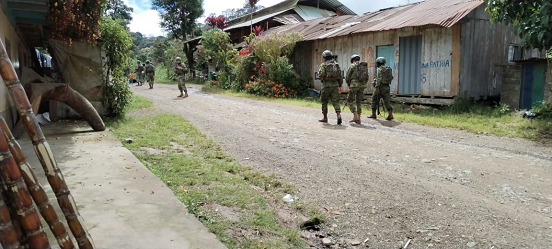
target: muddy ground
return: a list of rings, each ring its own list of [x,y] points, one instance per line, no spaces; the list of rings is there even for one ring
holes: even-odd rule
[[[328,216],[321,232],[302,234],[316,247],[322,247],[318,233],[328,235],[335,248],[402,248],[408,243],[408,248],[552,248],[552,144],[537,143],[521,139],[503,138],[448,129],[435,128],[400,122],[400,115],[396,115],[396,121],[368,120],[363,113],[363,125],[349,125],[346,121],[352,119],[352,113],[344,113],[345,125],[337,126],[334,114],[328,124],[317,123],[321,110],[288,105],[244,99],[201,92],[199,85],[189,88],[190,97],[185,99],[177,98],[178,92],[176,85],[158,85],[152,90],[142,87],[132,86],[134,92],[155,102],[157,110],[181,115],[221,145],[227,153],[244,165],[248,165],[268,174],[274,173],[297,186],[295,196],[305,202],[319,207]]]

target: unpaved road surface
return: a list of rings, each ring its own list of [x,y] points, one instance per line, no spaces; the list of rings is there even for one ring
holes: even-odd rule
[[[217,95],[201,92],[199,86],[191,86],[189,99],[176,98],[178,91],[175,85],[157,85],[154,90],[133,86],[134,92],[155,102],[157,110],[181,115],[209,136],[220,143],[226,152],[243,164],[248,165],[268,174],[274,173],[297,186],[296,196],[303,201],[315,205],[328,214],[323,230],[329,232],[332,242],[339,242],[347,248],[402,248],[410,240],[407,248],[552,248],[552,145],[536,143],[524,140],[473,134],[460,131],[427,127],[401,122],[399,114],[395,122],[368,120],[363,113],[363,125],[336,125],[335,115],[331,114],[330,124],[317,123],[321,110]],[[354,247],[346,243],[351,239],[367,243]],[[344,121],[352,120],[352,114],[344,113]]]

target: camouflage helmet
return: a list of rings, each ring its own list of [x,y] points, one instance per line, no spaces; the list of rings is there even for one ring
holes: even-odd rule
[[[383,57],[379,57],[376,59],[376,63],[382,64],[386,64],[386,59]]]
[[[322,53],[322,57],[325,58],[329,58],[333,57],[333,53],[331,51],[327,50],[326,50]]]
[[[351,63],[355,60],[361,61],[360,60],[360,56],[356,54],[355,54],[351,56]]]
[[[141,61],[139,60],[138,59],[137,64],[141,64]]]
[[[150,61],[148,60],[146,60],[146,64],[150,64]]]
[[[176,56],[175,61],[182,61],[181,58],[182,57],[177,57]]]

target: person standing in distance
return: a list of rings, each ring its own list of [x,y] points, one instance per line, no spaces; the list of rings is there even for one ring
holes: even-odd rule
[[[318,76],[322,83],[323,87],[321,93],[322,110],[323,118],[318,121],[320,122],[327,123],[328,121],[327,117],[328,109],[328,102],[331,102],[335,110],[337,117],[337,123],[339,126],[342,122],[340,106],[339,99],[340,89],[342,85],[343,81],[341,71],[339,65],[335,60],[332,52],[326,49],[322,54],[324,61],[319,67]]]
[[[185,87],[185,76],[187,72],[187,68],[182,64],[182,61],[180,57],[176,57],[175,62],[176,62],[175,71],[174,73],[176,78],[178,82],[178,88],[180,91],[180,95],[176,97],[180,97],[184,98],[188,97],[186,85]]]
[[[149,89],[153,89],[155,73],[155,67],[151,64],[149,60],[147,60],[146,63],[145,71],[146,75],[146,81],[147,81],[149,85]]]

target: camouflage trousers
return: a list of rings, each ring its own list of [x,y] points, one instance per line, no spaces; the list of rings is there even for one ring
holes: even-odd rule
[[[356,112],[360,115],[362,112],[362,100],[364,96],[364,92],[365,88],[363,87],[351,87],[348,94],[347,98],[347,102],[349,106],[349,108],[352,113]]]
[[[187,89],[185,85],[185,79],[184,75],[180,76],[177,76],[178,85],[178,89],[182,92],[187,92]]]
[[[154,82],[154,74],[152,73],[146,73],[146,81],[151,84],[155,83]]]
[[[145,73],[138,73],[138,81],[141,82],[145,82]]]
[[[331,102],[337,114],[339,111],[340,113],[339,92],[337,87],[329,87],[327,88],[323,88],[321,92],[321,95],[320,100],[322,104],[322,113],[327,115],[328,111],[328,102]]]
[[[380,89],[380,93],[379,94],[380,98],[384,100],[384,105],[387,111],[391,111],[394,109],[393,108],[391,104],[390,85],[388,84],[382,84],[379,89]],[[373,94],[372,98],[372,102],[371,106],[372,110],[376,110],[377,108],[378,96],[379,95]]]

